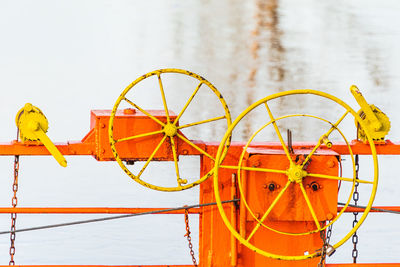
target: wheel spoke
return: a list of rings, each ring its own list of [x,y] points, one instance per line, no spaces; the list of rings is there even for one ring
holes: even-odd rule
[[[136,177],[138,179],[139,179],[141,175],[149,164],[150,162],[153,158],[157,152],[160,148],[163,143],[166,139],[167,136],[165,135],[154,150],[148,159],[145,164],[142,168],[141,170]]]
[[[287,147],[285,143],[278,127],[276,123],[276,121],[272,114],[270,109],[266,102],[264,103],[267,110],[272,123],[280,141],[282,145],[286,155],[290,162],[290,165],[292,165],[294,164],[292,160],[289,152]]]
[[[159,134],[164,132],[164,130],[157,130],[159,131],[150,132],[137,135],[124,138],[123,138],[116,140],[115,139],[115,143],[126,141],[139,138],[145,137],[153,135]]]
[[[186,103],[182,110],[180,112],[177,117],[173,123],[175,126],[176,124],[179,120],[183,114],[186,110],[189,105],[193,99],[195,95],[196,95],[200,88],[203,83],[204,82],[200,82],[198,86],[197,86],[195,90],[192,94],[189,99]]]
[[[161,79],[161,74],[159,73],[157,73],[157,75],[159,83],[160,90],[161,94],[164,107],[167,119],[167,122],[170,123],[170,120],[169,113],[167,105],[164,91],[163,86]]]
[[[174,161],[176,174],[177,176],[177,182],[179,187],[181,187],[181,182],[180,182],[181,180],[179,172],[178,161],[177,153],[176,151],[174,137],[171,136],[170,138],[171,142],[172,149]]]
[[[210,155],[202,149],[193,143],[182,135],[178,133],[177,132],[177,136],[185,142],[197,150],[201,153],[203,154],[214,161],[215,161],[215,158]]]
[[[285,186],[274,200],[269,207],[252,231],[248,237],[246,241],[248,242],[254,235],[261,225],[265,220],[271,211],[277,203],[287,189],[291,183],[292,182],[288,181]]]
[[[320,146],[323,142],[323,138],[328,138],[334,129],[337,129],[337,127],[343,120],[349,112],[348,110],[347,110],[336,123],[332,125],[328,132],[324,134],[320,137],[319,141],[308,155],[304,161],[301,166],[303,168],[310,159],[311,157]]]
[[[165,124],[149,113],[131,101],[125,97],[124,96],[124,100],[130,104],[134,107],[139,110],[146,115],[156,122],[162,126],[165,126]]]
[[[302,192],[305,199],[310,212],[314,220],[318,230],[322,229],[321,228],[320,224],[318,220],[314,210],[309,199],[302,183],[301,181],[300,183],[298,183],[300,187]]]
[[[307,176],[319,178],[335,180],[338,180],[352,182],[357,182],[367,184],[372,184],[374,183],[370,181],[357,179],[349,178],[334,176],[327,175],[321,174],[316,174],[308,173]]]
[[[226,116],[219,116],[221,117],[217,117],[205,120],[192,123],[176,127],[178,128],[176,129],[181,129],[193,126],[202,124],[215,121],[220,120],[226,118]]]
[[[262,168],[250,167],[240,166],[242,167],[236,166],[221,165],[218,167],[222,168],[231,169],[237,169],[252,171],[256,171],[272,173],[276,173],[287,174],[287,171],[281,170],[272,169]]]

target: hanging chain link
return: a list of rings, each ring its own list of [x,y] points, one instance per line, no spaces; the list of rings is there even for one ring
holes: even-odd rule
[[[357,232],[355,232],[352,237],[353,249],[352,251],[353,263],[355,263],[357,262],[358,252],[357,246],[358,242],[358,237]],[[358,206],[357,205],[359,198],[359,193],[358,191],[359,181],[355,182],[355,189],[353,193],[353,195],[354,205]],[[355,166],[356,178],[358,181],[359,169],[359,155],[355,155]],[[358,222],[357,216],[358,214],[358,212],[353,212],[354,217],[353,224],[353,228],[355,227]]]
[[[190,250],[190,254],[192,258],[193,265],[197,267],[198,266],[197,263],[193,249],[193,246],[191,241],[189,223],[188,209],[185,209],[185,218],[186,230],[186,234],[183,236],[187,237],[188,242],[188,246]]]
[[[319,264],[318,262],[318,267],[322,267],[325,266],[325,261],[327,248],[328,244],[326,235],[326,231],[325,229],[321,231],[320,230],[320,235],[322,242],[323,240],[323,245],[321,249],[321,256]]]
[[[325,229],[321,231],[320,232],[320,237],[323,242],[323,245],[321,249],[320,250],[321,257],[318,267],[322,267],[326,265],[325,264],[326,255],[331,256],[335,251],[335,249],[329,244],[332,232],[332,225],[331,225],[327,228],[327,232]]]
[[[327,229],[329,230],[327,230],[326,239],[326,243],[329,244],[332,233],[332,226],[334,225],[330,225]]]
[[[11,224],[10,243],[11,241],[9,253],[10,255],[10,260],[9,265],[15,265],[14,257],[15,253],[15,239],[16,235],[15,231],[16,229],[16,224],[17,214],[15,213],[11,213]],[[17,154],[14,158],[14,180],[12,189],[13,189],[12,206],[14,209],[17,205],[18,201],[17,196],[18,184],[19,164],[19,157]]]

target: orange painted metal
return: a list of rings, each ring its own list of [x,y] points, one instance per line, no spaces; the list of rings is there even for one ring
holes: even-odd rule
[[[201,236],[199,250],[201,266],[235,266],[239,267],[256,266],[293,266],[298,267],[315,266],[320,262],[318,258],[302,261],[284,261],[267,258],[256,253],[236,241],[232,242],[230,233],[225,226],[216,207],[205,207],[201,216]],[[272,228],[289,232],[305,232],[316,229],[315,223],[308,212],[308,208],[303,199],[302,193],[292,188],[284,195],[265,222]],[[321,248],[322,242],[319,233],[297,237],[283,235],[261,227],[252,239],[255,245],[269,252],[284,255],[300,255],[307,250],[311,253]],[[246,177],[241,178],[244,193],[253,211],[262,215],[278,191],[270,192],[265,185],[272,182],[283,187],[288,178],[281,174],[267,174],[260,172],[249,172]],[[324,179],[313,178],[305,181],[305,185],[317,180],[321,186],[321,190],[312,193],[310,188],[306,189],[315,208],[318,219],[322,223],[328,217],[332,218],[331,213],[336,215],[337,205],[337,181]],[[247,157],[247,165],[252,166],[256,165],[264,168],[287,169],[287,159],[282,150],[249,149],[251,153]],[[237,229],[241,234],[248,235],[257,224],[243,205],[241,200],[240,208],[236,208],[233,203],[225,206],[226,214],[231,214],[231,222],[236,222],[236,216],[239,217]],[[332,152],[314,156],[315,160],[309,165],[308,171],[317,171],[322,174],[320,170],[324,170],[323,174],[338,175],[338,164],[333,165],[330,169],[326,167],[326,161],[337,161],[336,153]],[[226,200],[231,199],[234,195],[239,196],[237,189],[237,179],[235,187],[236,193],[232,193],[232,177],[236,171],[222,168],[219,173],[219,180],[221,199]],[[207,180],[200,185],[200,203],[214,202],[214,194],[211,180]],[[234,144],[229,150],[227,157],[224,161],[224,165],[230,165],[237,166],[242,147]],[[213,162],[207,158],[202,158],[202,171],[206,172]],[[208,153],[214,156],[217,146],[206,146]],[[236,214],[232,214],[232,210],[236,210]],[[233,255],[236,251],[238,255]],[[265,242],[269,240],[274,242]]]
[[[359,267],[367,266],[372,267],[370,266],[379,267],[400,267],[400,263],[355,263],[357,264],[351,263],[345,264],[341,263],[343,264],[326,264],[327,267],[343,267],[354,266],[356,267],[361,266]]]
[[[115,116],[113,127],[114,140],[116,140],[142,134],[161,130],[161,125],[139,111],[137,111],[132,114],[118,110]],[[95,130],[96,159],[103,161],[115,160],[114,159],[109,142],[109,126],[110,112],[105,110],[92,110],[91,115],[91,128]],[[149,158],[157,144],[160,142],[164,135],[158,134],[120,142],[115,145],[121,160],[146,160]],[[154,156],[153,160],[164,160],[173,161],[170,145],[165,142]],[[167,123],[164,111],[158,111],[150,110],[149,112],[163,123]],[[177,116],[170,110],[170,116],[173,121]]]
[[[44,267],[42,266],[49,267],[193,267],[193,265],[14,265],[17,267]],[[343,264],[327,264],[324,266],[329,267],[337,267],[358,266],[362,267],[366,266],[385,267],[400,267],[400,263],[365,263],[349,264],[345,264],[341,263]],[[0,265],[0,267],[9,267],[9,265]]]
[[[283,174],[255,172],[248,172],[247,181],[247,191],[252,193],[248,194],[247,201],[253,212],[257,217],[257,213],[261,217],[271,204],[288,181],[287,176]],[[337,180],[321,179],[310,177],[306,177],[303,181],[304,186],[315,211],[317,217],[319,221],[325,221],[333,218],[337,211],[337,191],[338,185]],[[305,221],[314,222],[312,217],[300,188],[296,183],[292,183],[286,192],[271,212],[267,219],[274,221]],[[259,149],[248,149],[248,155],[247,166],[251,167],[256,166],[260,168],[283,170],[289,169],[289,162],[283,150]],[[338,175],[337,153],[331,153],[323,155],[319,153],[314,154],[312,162],[307,168],[307,172],[336,176]],[[297,150],[295,155],[293,155],[293,161],[300,155],[306,155],[310,153],[310,150]],[[320,187],[314,192],[311,187],[312,183]],[[271,191],[268,187],[271,183],[277,188]],[[255,221],[255,219],[248,214],[247,221]],[[332,164],[328,167],[328,162]]]
[[[14,265],[17,267],[44,267],[42,266],[49,267],[193,267],[193,265]],[[324,266],[329,267],[337,267],[358,266],[362,267],[366,266],[383,267],[400,267],[400,263],[365,263],[349,264],[345,264],[341,263],[343,264],[327,264]],[[9,265],[0,265],[0,267],[9,267]]]
[[[55,143],[56,146],[63,155],[89,155],[93,156],[100,161],[109,161],[114,160],[110,148],[108,137],[108,124],[111,112],[110,110],[91,110],[90,130],[81,141],[69,141],[65,143]],[[162,129],[161,126],[139,111],[132,112],[117,111],[116,117],[114,125],[115,137],[121,138]],[[152,136],[140,138],[133,140],[122,142],[118,147],[119,152],[124,159],[133,160],[145,160],[161,139],[161,134]],[[13,142],[0,143],[0,155],[49,155],[48,151],[40,142],[34,141],[23,142],[11,141]],[[376,144],[377,153],[385,155],[400,155],[400,143],[386,140],[384,144]],[[179,139],[177,139],[178,155],[199,155],[199,151],[195,149]],[[350,144],[354,154],[370,154],[370,148],[368,144],[354,140]],[[169,153],[167,144],[163,146],[155,156],[155,160],[172,160],[172,153]],[[344,143],[334,143],[330,151],[334,151],[341,155],[349,155],[348,146]],[[258,143],[253,147],[259,147],[275,149],[280,149],[281,144],[276,142]],[[315,146],[315,143],[307,142],[293,143],[293,149],[310,149]],[[148,111],[161,121],[166,123],[165,112],[158,110]],[[204,150],[206,146],[218,146],[218,143],[205,143],[201,141],[192,141],[198,146]],[[233,146],[239,146],[243,147],[245,143],[232,143]],[[170,110],[171,118],[176,118],[176,115]],[[322,149],[327,149],[323,144]]]
[[[147,212],[151,212],[163,209],[171,209],[169,208],[130,208],[100,207],[18,207],[14,208],[10,207],[0,207],[0,214],[16,213],[19,214],[82,214],[131,214]],[[381,209],[393,211],[400,212],[400,206],[373,206],[370,212],[378,212],[383,213],[386,211],[378,210],[373,209]],[[201,214],[204,208],[190,208],[188,213],[195,214]],[[363,212],[363,209],[359,208],[349,207],[345,210],[346,213],[357,212]],[[160,211],[160,213],[171,214],[184,214],[184,210],[178,210],[174,211]],[[232,206],[232,211],[237,212],[237,208]],[[337,212],[341,211],[343,207],[337,207]]]
[[[186,212],[183,210],[175,210],[171,211],[170,208],[121,208],[101,207],[18,207],[14,208],[10,207],[0,207],[0,214],[4,213],[31,214],[134,214],[148,212],[160,211],[161,212],[156,213],[171,214],[183,214]],[[192,214],[198,214],[202,212],[202,208],[191,208],[187,211]],[[167,211],[162,211],[160,210],[164,209]]]
[[[400,206],[373,206],[370,212],[385,212],[384,210],[394,211],[396,212],[400,212]],[[361,208],[351,207],[346,207],[348,208],[344,211],[347,212],[362,212],[365,210]],[[338,207],[338,212],[340,212],[343,208],[344,207]],[[374,210],[374,209],[378,209],[378,210]],[[379,210],[380,208],[382,210]]]
[[[301,261],[283,261],[267,258],[255,253],[238,242],[229,231],[223,222],[216,206],[189,209],[189,213],[199,214],[199,267],[234,266],[238,267],[259,266],[293,266],[297,267],[316,266],[319,258]],[[293,183],[264,222],[274,229],[290,232],[307,232],[315,229],[315,224],[300,190]],[[92,110],[91,115],[90,132],[80,141],[55,144],[63,155],[89,155],[100,161],[109,161],[114,160],[109,143],[108,134],[110,110]],[[255,214],[262,215],[285,184],[287,177],[282,174],[254,172],[244,172],[241,183],[244,195]],[[253,237],[253,244],[269,252],[284,255],[299,255],[307,250],[311,253],[322,247],[322,241],[318,233],[296,237],[282,235],[261,227]],[[332,219],[341,208],[337,206],[337,180],[306,177],[304,183],[306,190],[316,214],[317,219],[322,226],[327,219]],[[280,142],[264,142],[252,145],[247,151],[244,162],[246,166],[261,166],[267,168],[285,170],[289,167]],[[0,213],[24,213],[47,214],[59,213],[80,214],[131,214],[157,211],[161,208],[130,208],[84,207],[71,208],[61,207],[26,207],[12,208],[0,207]],[[137,110],[133,112],[117,111],[114,123],[114,138],[119,139],[161,130],[161,126],[144,114]],[[322,145],[307,168],[308,172],[338,176],[337,156],[348,155],[349,151],[346,143],[334,143],[331,149]],[[116,146],[121,159],[129,161],[147,160],[164,135],[160,134],[118,142]],[[225,212],[231,216],[230,221],[240,234],[245,235],[252,231],[257,223],[247,210],[241,200],[240,204],[232,203],[224,205]],[[49,155],[47,149],[39,142],[14,142],[0,143],[0,155]],[[221,169],[219,175],[219,189],[222,201],[240,197],[238,180],[233,169]],[[241,152],[245,144],[240,142],[233,142],[224,161],[224,165],[237,166]],[[200,185],[200,204],[215,202],[212,179],[208,179]],[[388,140],[383,144],[376,144],[377,154],[400,155],[400,143],[394,143]],[[165,142],[152,160],[173,161],[173,156],[169,143]],[[292,144],[295,154],[293,158],[309,153],[316,143],[302,142]],[[177,138],[176,143],[178,155],[199,155],[199,151]],[[215,158],[219,143],[207,143],[200,141],[191,141]],[[353,140],[350,145],[354,154],[371,154],[369,145]],[[200,154],[200,170],[202,177],[214,166],[214,161]],[[342,266],[400,266],[400,264],[326,264],[331,267]],[[165,111],[148,111],[162,122],[166,122]],[[310,185],[314,182],[318,183],[319,189],[313,192]],[[278,185],[277,190],[269,190],[267,185],[271,183]],[[160,213],[183,214],[184,210],[160,212]],[[345,212],[362,211],[362,209],[348,207]],[[399,211],[400,207],[376,207]],[[145,265],[149,266],[179,266],[183,267],[192,265]],[[74,265],[74,267],[82,266],[91,267],[100,265]],[[177,116],[170,110],[171,120]],[[61,267],[73,267],[66,265],[46,265]],[[24,265],[28,267],[37,267],[34,265]],[[144,265],[128,265],[140,267]]]
[[[54,143],[62,155],[89,155],[93,156],[100,161],[111,161],[115,160],[110,148],[108,133],[109,122],[111,110],[91,110],[90,130],[81,141],[70,141],[66,143]],[[163,129],[160,125],[139,111],[133,113],[129,113],[122,111],[117,111],[114,122],[114,138],[118,139],[155,131]],[[116,148],[122,160],[147,160],[163,136],[162,134],[157,134],[151,136],[138,138],[133,140],[123,141],[117,144]],[[51,155],[41,142],[37,141],[18,142],[14,141],[6,143],[0,143],[0,155]],[[161,147],[152,160],[173,161],[173,156],[167,140]],[[176,144],[179,155],[199,155],[198,151],[180,139],[176,139]],[[164,123],[166,122],[165,111],[154,110],[149,112],[155,117]],[[193,141],[196,145],[205,150],[205,144],[201,141]],[[173,121],[177,116],[170,110],[170,117]]]
[[[193,265],[13,265],[16,267],[145,267],[143,266],[150,267],[193,267]],[[9,267],[9,265],[0,265],[0,267]]]

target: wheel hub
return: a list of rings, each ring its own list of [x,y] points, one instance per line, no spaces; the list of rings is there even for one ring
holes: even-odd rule
[[[177,127],[173,124],[169,123],[164,126],[164,131],[167,136],[172,137],[176,135],[177,133]]]
[[[303,178],[307,176],[307,172],[303,170],[301,165],[292,164],[288,170],[287,169],[287,173],[289,180],[289,181],[293,182],[300,183],[302,182]]]

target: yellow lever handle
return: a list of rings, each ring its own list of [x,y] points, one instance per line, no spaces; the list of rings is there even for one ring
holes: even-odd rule
[[[367,102],[360,91],[359,90],[355,85],[352,85],[350,89],[351,92],[365,114],[367,119],[370,121],[375,131],[377,131],[381,130],[382,126],[382,124],[378,119],[371,108],[371,107]]]
[[[36,131],[34,131],[34,133],[37,137],[44,145],[51,154],[62,167],[66,167],[67,166],[67,162],[65,158],[64,157],[53,143],[41,128],[40,128]]]
[[[61,166],[66,167],[68,162],[49,138],[46,134],[48,127],[48,123],[47,119],[39,108],[36,107],[29,103],[28,103],[17,113],[16,120],[16,124],[20,131],[20,136],[23,141],[41,141],[46,148],[57,161]]]

